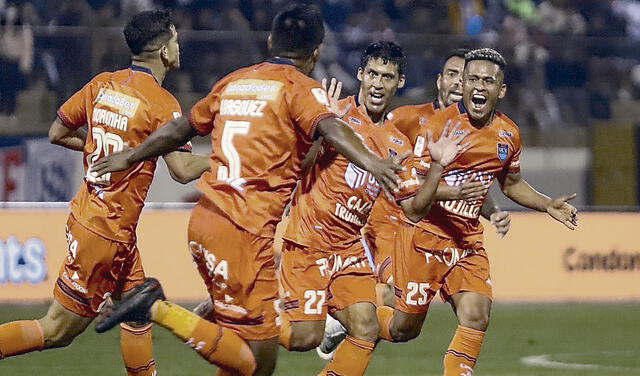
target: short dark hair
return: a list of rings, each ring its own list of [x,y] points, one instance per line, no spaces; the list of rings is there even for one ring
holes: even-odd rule
[[[393,62],[397,67],[399,75],[403,75],[406,68],[406,57],[401,46],[391,41],[378,41],[372,43],[367,46],[361,58],[360,64],[360,68],[364,70],[368,62],[373,59],[382,59],[384,63]]]
[[[128,22],[123,31],[127,43],[133,55],[139,55],[152,43],[158,41],[162,38],[166,38],[165,43],[171,36],[171,27],[173,23],[170,12],[162,10],[155,10],[151,11],[144,11],[137,14]]]
[[[507,65],[506,61],[502,55],[494,49],[488,48],[482,48],[480,49],[476,49],[469,52],[465,55],[465,64],[466,64],[472,61],[488,61],[498,65],[503,72],[503,74]]]
[[[295,3],[286,7],[277,14],[273,19],[271,35],[272,49],[271,51],[272,55],[277,55],[288,58],[309,58],[322,42],[324,38],[325,31],[322,17],[320,11],[313,5]]]
[[[454,57],[465,59],[467,53],[471,52],[473,50],[466,48],[455,48],[457,49],[450,50],[443,61],[445,62]]]

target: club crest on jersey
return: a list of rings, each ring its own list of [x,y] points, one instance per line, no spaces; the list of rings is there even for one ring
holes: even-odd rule
[[[361,121],[358,119],[354,117],[349,117],[349,122],[351,122],[358,125],[361,125]]]
[[[506,161],[508,157],[509,153],[509,148],[508,144],[506,144],[498,143],[497,147],[497,151],[498,157],[500,161]]]
[[[398,154],[395,150],[391,149],[388,149],[389,155],[390,157],[394,157],[398,155]]]

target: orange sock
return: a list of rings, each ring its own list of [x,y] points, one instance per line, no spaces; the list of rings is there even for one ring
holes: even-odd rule
[[[291,324],[288,318],[284,314],[280,314],[281,325],[280,328],[280,335],[279,339],[280,345],[290,351],[291,338],[292,332]]]
[[[121,323],[120,348],[128,376],[153,376],[156,372],[156,365],[153,357],[152,334],[152,324],[148,324],[142,327],[137,328]]]
[[[372,356],[376,343],[355,338],[347,335],[345,339],[339,346],[332,361],[321,371],[320,376],[324,375],[329,376],[337,375],[354,376],[364,375]]]
[[[476,362],[484,340],[485,332],[461,326],[458,326],[451,343],[444,357],[444,376],[461,376],[459,375],[469,376],[473,374],[473,368]]]
[[[386,306],[381,306],[376,309],[376,312],[379,323],[380,329],[379,338],[386,340],[390,342],[395,342],[390,332],[390,327],[394,312],[394,309]]]
[[[156,301],[152,308],[154,322],[172,331],[175,335],[183,340],[205,359],[227,371],[242,375],[252,375],[256,367],[256,362],[250,347],[240,336],[228,329],[203,319],[191,312],[175,304],[164,301]]]
[[[0,325],[0,359],[11,356],[23,354],[37,350],[39,351],[44,348],[44,335],[43,330],[40,324],[37,320],[25,320],[23,321],[15,321]]]

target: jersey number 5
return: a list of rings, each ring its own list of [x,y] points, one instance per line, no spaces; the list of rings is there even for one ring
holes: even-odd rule
[[[100,158],[114,152],[118,152],[124,150],[124,142],[121,137],[116,134],[105,132],[102,128],[93,127],[91,133],[95,146],[95,151],[86,156],[87,164],[89,167]],[[94,184],[103,185],[109,185],[110,183],[111,173],[108,173],[98,178],[87,170],[86,180]]]
[[[229,183],[237,189],[244,184],[244,179],[241,179],[241,163],[240,156],[232,141],[236,135],[246,135],[249,131],[251,123],[247,121],[239,121],[227,120],[225,122],[221,140],[221,148],[227,160],[228,166],[219,166],[217,172],[217,179]]]

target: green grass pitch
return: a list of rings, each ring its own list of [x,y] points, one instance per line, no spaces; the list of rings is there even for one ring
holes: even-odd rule
[[[640,375],[640,303],[617,304],[494,304],[491,326],[475,374],[482,376],[619,376]],[[0,360],[0,376],[87,376],[125,375],[118,347],[118,330],[102,335],[96,335],[92,326],[69,347]],[[442,375],[442,356],[457,325],[448,305],[434,304],[420,338],[405,344],[380,343],[366,375],[381,376],[421,375],[432,376]],[[214,367],[205,362],[166,330],[159,328],[154,331],[156,359],[160,376],[214,375]],[[289,353],[281,349],[276,375],[316,375],[325,364],[313,353]],[[46,306],[13,306],[1,305],[0,310],[0,322],[22,319],[36,318],[45,313]],[[555,368],[544,368],[522,364],[522,357],[547,355],[540,359],[552,362]]]

